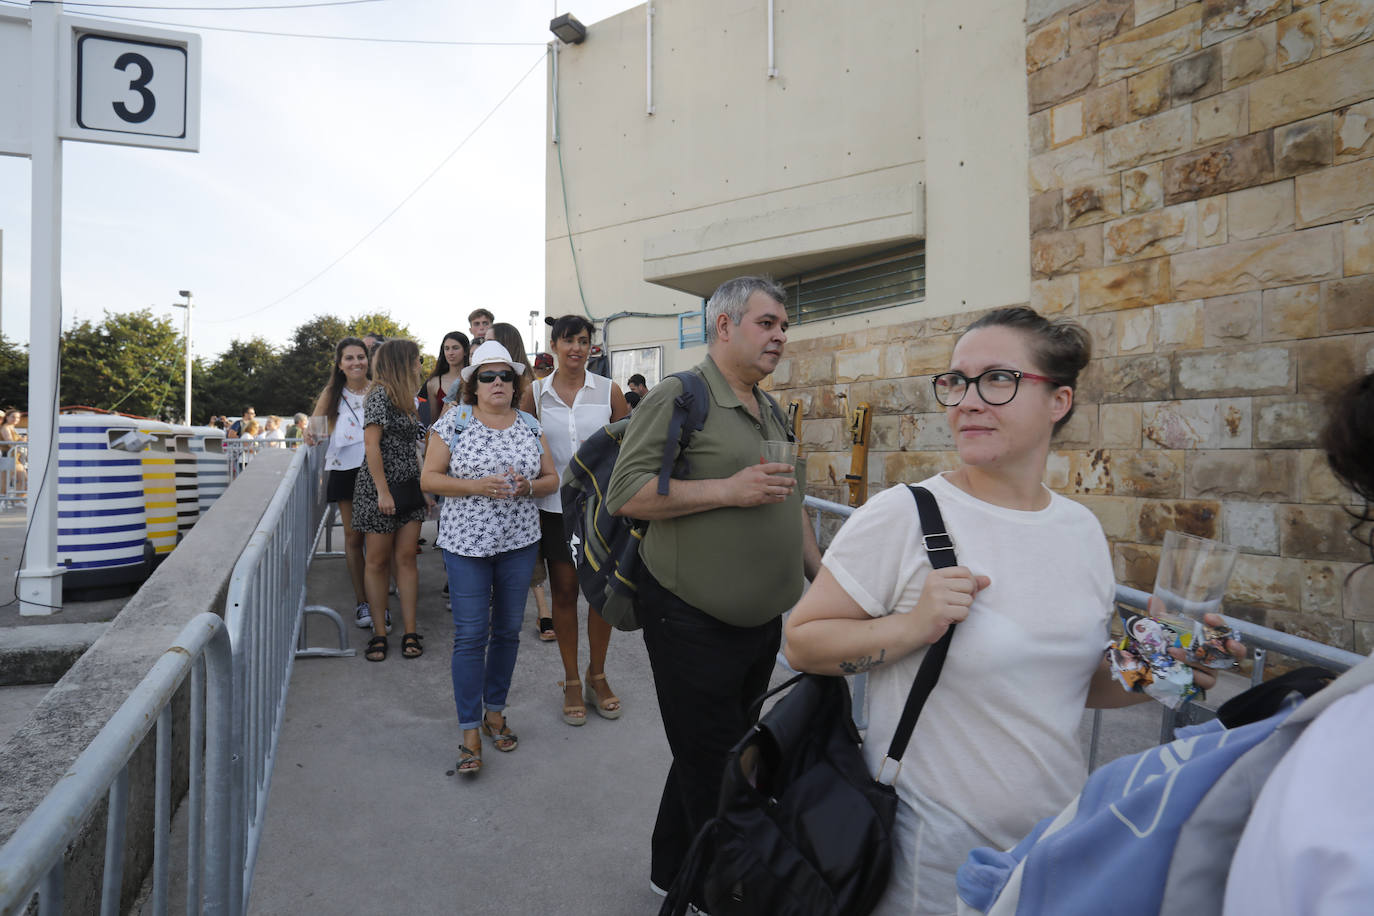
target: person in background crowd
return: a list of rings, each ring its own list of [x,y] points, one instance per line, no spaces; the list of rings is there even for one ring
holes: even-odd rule
[[[255,419],[250,419],[240,428],[240,438],[244,439],[255,440],[259,438],[264,431],[263,426]]]
[[[267,419],[260,437],[273,447],[284,447],[285,432],[281,416],[270,415]]]
[[[782,359],[788,326],[784,289],[766,278],[740,277],[720,285],[706,305],[707,357],[693,370],[703,377],[712,401],[703,427],[694,433],[684,454],[691,479],[670,479],[667,496],[658,494],[658,479],[674,402],[683,392],[681,380],[669,378],[652,389],[629,426],[606,493],[606,507],[617,515],[651,521],[641,545],[641,572],[635,602],[673,761],[667,774],[651,842],[651,889],[660,894],[673,884],[697,831],[716,811],[724,765],[729,752],[756,720],[753,704],[769,683],[780,641],[780,616],[798,601],[804,582],[819,568],[820,556],[791,464],[760,462],[764,441],[788,439],[786,423],[774,401],[758,387]],[[691,904],[703,905],[701,887],[686,888]]]
[[[232,425],[232,429],[236,435],[242,436],[244,427],[255,421],[256,417],[255,409],[251,406],[244,408],[241,418],[235,421]]]
[[[641,396],[634,391],[630,391],[625,393],[626,401],[632,412],[641,402]]]
[[[469,338],[460,331],[451,331],[444,336],[433,368],[423,387],[423,396],[430,408],[430,423],[436,422],[447,407],[446,400],[448,393],[456,389],[461,383],[461,370],[468,364]]]
[[[412,341],[400,338],[379,344],[373,363],[373,386],[366,396],[363,413],[365,458],[355,480],[353,525],[365,533],[365,583],[369,606],[385,606],[389,580],[395,578],[404,630],[401,642],[401,655],[408,660],[422,655],[421,635],[416,631],[417,573],[415,556],[421,524],[427,512],[427,501],[420,492],[416,442],[425,433],[417,414],[413,392],[418,388],[421,362],[418,346]],[[385,623],[373,615],[373,635],[364,654],[369,661],[383,662],[388,652]],[[418,504],[398,508],[397,496],[417,498]]]
[[[298,412],[293,416],[291,425],[287,427],[285,435],[293,448],[304,440],[308,421],[306,414]]]
[[[364,533],[352,527],[353,497],[356,477],[365,457],[363,414],[365,397],[371,386],[369,378],[369,354],[365,343],[359,338],[345,337],[336,344],[332,376],[317,400],[312,415],[326,420],[329,438],[325,461],[327,474],[326,493],[328,501],[336,504],[344,532],[344,554],[355,597],[355,622],[359,628],[371,628],[373,622],[364,582]],[[308,432],[305,441],[312,446],[317,442]]]
[[[369,332],[362,337],[370,359],[374,356],[377,347],[386,340],[385,336],[374,332]]]
[[[537,423],[516,410],[526,366],[495,339],[474,348],[470,365],[463,370],[462,400],[471,410],[449,409],[430,430],[422,487],[443,497],[437,543],[443,550],[450,585],[455,634],[451,666],[456,709],[462,736],[457,773],[473,776],[481,769],[481,734],[486,734],[499,752],[511,752],[519,743],[504,714],[518,650],[519,632],[539,537],[538,511],[531,499],[554,491],[559,482]],[[467,417],[462,429],[457,428],[459,416]]]
[[[537,381],[526,394],[521,406],[538,417],[550,446],[555,469],[561,477],[582,442],[606,424],[627,416],[630,410],[618,386],[608,378],[588,371],[586,365],[592,346],[593,324],[582,316],[570,315],[557,318],[551,331],[551,345],[557,368],[548,378]],[[539,500],[541,544],[551,589],[553,625],[564,670],[562,712],[565,723],[576,726],[586,724],[586,702],[592,703],[603,718],[614,719],[621,715],[621,702],[609,685],[604,669],[612,627],[594,610],[588,610],[587,629],[589,664],[584,681],[579,675],[578,579],[571,550],[565,537],[560,493],[556,491]]]
[[[636,373],[629,377],[627,384],[628,390],[638,396],[637,400],[642,398],[648,393],[648,389],[645,378],[642,374]]]
[[[19,430],[18,425],[22,418],[21,412],[11,407],[4,410],[3,420],[0,424],[0,456],[7,456],[16,451],[11,446],[2,443],[18,443],[27,441],[27,436]],[[23,491],[27,489],[26,465],[16,452],[13,476],[14,484],[17,491]],[[0,494],[6,491],[0,486]]]
[[[492,312],[484,308],[478,308],[470,313],[468,317],[470,328],[471,345],[474,347],[488,339],[488,332],[495,321],[495,317]]]
[[[800,671],[840,675],[869,671],[870,724],[862,749],[876,779],[927,646],[958,622],[946,661],[894,779],[899,799],[892,876],[875,914],[953,914],[957,906],[955,872],[975,846],[1009,849],[1040,819],[1057,813],[1079,792],[1087,775],[1077,733],[1084,708],[1117,708],[1151,699],[1114,684],[1104,653],[1116,585],[1107,541],[1093,512],[1042,484],[1053,435],[1071,418],[1078,375],[1089,364],[1092,338],[1072,320],[1049,321],[1027,307],[995,309],[972,323],[954,346],[949,370],[932,377],[934,395],[945,411],[961,465],[920,482],[937,500],[961,565],[932,570],[914,500],[904,485],[891,487],[854,512],[825,553],[823,568],[786,622],[786,657]],[[1204,690],[1214,685],[1216,676],[1199,663],[1193,677]],[[1240,644],[1230,643],[1227,650],[1243,656]]]
[[[1309,724],[1264,783],[1240,839],[1226,881],[1224,916],[1248,916],[1255,913],[1355,914],[1369,912],[1374,896],[1374,784],[1369,777],[1369,763],[1374,757],[1374,685],[1364,686],[1336,700]],[[1353,570],[1345,579],[1346,597],[1363,616],[1374,608],[1374,534],[1368,524],[1374,521],[1374,384],[1374,372],[1353,383],[1333,399],[1320,442],[1334,475],[1352,490],[1363,506],[1349,508],[1354,538],[1369,548],[1371,562]]]

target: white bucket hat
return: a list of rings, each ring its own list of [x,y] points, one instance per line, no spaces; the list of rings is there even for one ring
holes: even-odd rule
[[[511,366],[517,375],[523,375],[525,368],[524,364],[514,361],[509,352],[502,344],[492,339],[481,344],[473,351],[469,365],[462,370],[461,375],[464,382],[469,381],[474,373],[483,365],[503,363]]]

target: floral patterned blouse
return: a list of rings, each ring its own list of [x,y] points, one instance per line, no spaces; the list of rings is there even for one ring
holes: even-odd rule
[[[471,557],[487,557],[528,546],[540,538],[538,507],[530,496],[496,499],[484,496],[446,497],[441,507],[437,545],[448,552]],[[460,407],[446,412],[432,428],[450,448],[449,475],[456,478],[477,479],[490,475],[506,475],[510,466],[531,482],[540,475],[541,448],[537,433],[519,416],[507,429],[493,429],[471,414],[456,443],[452,443],[456,423],[466,411]]]

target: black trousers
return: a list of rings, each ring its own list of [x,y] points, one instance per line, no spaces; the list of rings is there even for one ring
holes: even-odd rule
[[[651,843],[651,881],[666,891],[672,884],[698,830],[716,811],[725,761],[730,751],[758,719],[750,708],[768,686],[781,638],[780,618],[756,627],[737,627],[722,622],[667,591],[643,568],[637,591],[637,608],[666,735],[674,759],[664,785]],[[701,904],[699,887],[689,890],[691,901]]]

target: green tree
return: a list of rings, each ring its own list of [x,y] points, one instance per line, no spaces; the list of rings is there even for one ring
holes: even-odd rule
[[[389,339],[395,337],[413,337],[408,327],[399,323],[387,312],[363,313],[354,317],[347,322],[348,331],[353,336],[361,337],[368,333],[378,333]]]
[[[289,397],[292,405],[282,415],[303,412],[309,414],[319,393],[328,381],[332,367],[334,348],[340,339],[353,335],[345,322],[334,316],[320,316],[295,328],[290,342],[276,363],[273,389]]]
[[[28,372],[29,362],[27,349],[0,334],[0,407],[12,406],[27,412],[28,388]]]
[[[171,316],[155,317],[148,308],[134,312],[108,313],[98,325],[85,320],[63,334],[60,343],[61,377],[61,402],[65,405],[85,405],[162,419],[180,418],[184,365],[184,342]]]
[[[195,412],[199,418],[222,414],[232,419],[239,416],[245,407],[252,406],[260,416],[283,412],[282,404],[287,400],[282,393],[273,390],[273,381],[280,355],[277,349],[262,337],[256,336],[246,341],[237,339],[207,367],[204,384],[194,390]]]

